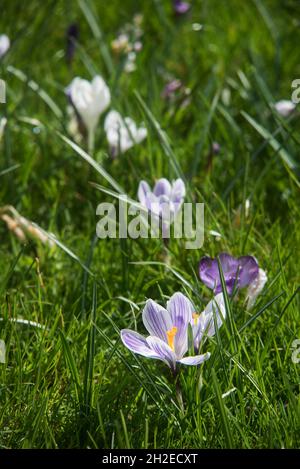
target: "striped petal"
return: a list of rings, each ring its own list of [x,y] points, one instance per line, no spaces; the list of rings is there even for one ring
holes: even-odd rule
[[[193,327],[194,343],[195,349],[198,350],[203,337],[211,337],[215,335],[215,320],[218,328],[219,329],[222,325],[226,317],[226,310],[225,306],[223,293],[219,293],[209,302],[205,309],[201,314],[199,319],[197,325]],[[214,320],[214,314],[216,319]]]
[[[186,365],[194,366],[202,364],[202,363],[210,358],[210,353],[208,352],[206,353],[201,355],[191,356],[185,357],[178,361],[180,363]]]
[[[173,370],[175,370],[176,366],[176,358],[175,354],[169,346],[163,341],[157,337],[150,336],[146,339],[149,346],[153,351],[154,353],[158,355],[158,358],[164,362]]]
[[[240,288],[242,288],[251,284],[257,277],[259,273],[259,268],[258,264],[256,260],[253,256],[242,256],[238,259],[240,271],[239,272],[239,282],[238,284]]]
[[[188,331],[187,333],[188,324],[191,323],[192,318],[192,314],[194,310],[191,302],[186,296],[179,292],[175,292],[167,303],[167,309],[170,314],[173,326],[177,327],[177,332],[174,341],[174,345],[176,356],[180,359],[185,354],[188,348]]]
[[[172,328],[172,323],[170,315],[168,311],[152,300],[150,298],[146,303],[145,307],[142,314],[143,322],[146,328],[151,336],[155,336],[167,343],[167,337],[166,332]]]
[[[138,198],[141,204],[145,206],[147,205],[147,201],[148,195],[151,191],[151,190],[148,183],[147,182],[142,180],[139,184],[138,191]]]
[[[138,333],[134,331],[127,329],[123,329],[121,332],[121,339],[124,345],[130,350],[135,353],[139,354],[148,358],[156,358],[156,359],[160,358],[149,346],[147,341],[145,337]]]
[[[162,195],[168,196],[169,198],[171,191],[171,186],[170,182],[166,179],[164,178],[160,178],[156,183],[153,190],[154,195],[158,197]]]

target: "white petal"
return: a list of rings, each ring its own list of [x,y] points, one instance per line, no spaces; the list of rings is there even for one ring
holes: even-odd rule
[[[180,363],[186,365],[191,365],[193,366],[202,364],[202,363],[210,358],[210,353],[208,352],[202,355],[191,356],[185,357],[180,360],[177,361]]]
[[[267,281],[267,277],[266,273],[263,269],[259,269],[258,275],[248,288],[247,293],[247,309],[249,309],[254,305],[258,295],[260,294],[264,287]]]

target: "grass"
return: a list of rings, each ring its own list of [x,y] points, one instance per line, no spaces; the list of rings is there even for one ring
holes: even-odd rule
[[[0,31],[9,35],[13,46],[0,64],[0,76],[7,81],[7,105],[0,104],[0,117],[6,116],[8,121],[0,146],[0,205],[13,205],[21,214],[57,236],[58,244],[51,248],[33,240],[24,245],[1,222],[0,271],[0,339],[6,342],[6,364],[0,364],[0,448],[297,448],[300,442],[299,364],[292,362],[292,342],[299,337],[299,262],[297,252],[300,240],[299,195],[299,109],[286,120],[273,111],[272,102],[291,96],[291,81],[300,76],[298,49],[300,35],[296,1],[239,1],[195,0],[189,15],[175,19],[169,0],[92,2],[86,0],[59,2],[30,0],[22,10],[17,1],[3,0]],[[180,375],[184,412],[177,401],[175,384],[166,365],[131,355],[120,342],[119,329],[133,327],[143,332],[141,312],[147,297],[163,303],[177,290],[188,294],[200,312],[212,294],[198,279],[198,261],[204,254],[214,256],[223,250],[235,255],[254,254],[268,274],[268,283],[251,311],[246,311],[243,292],[230,303],[230,319],[206,347],[212,358],[199,368],[182,368]],[[200,250],[184,250],[183,240],[170,240],[169,251],[170,266],[165,264],[160,240],[97,239],[95,235],[97,203],[115,200],[109,192],[121,189],[135,200],[140,178],[152,182],[162,176],[174,179],[180,173],[188,183],[188,199],[205,203],[205,242]],[[112,106],[139,122],[144,121],[148,129],[148,139],[115,160],[110,159],[101,119],[97,132],[93,167],[84,159],[86,147],[70,143],[67,127],[65,88],[75,75],[90,78],[96,73],[102,74],[112,91]],[[138,12],[144,15],[143,51],[137,57],[137,70],[128,75],[109,47],[117,32]],[[185,107],[164,101],[160,97],[167,74],[181,79],[191,91],[189,104]],[[79,42],[71,68],[65,62],[65,30],[73,20],[80,25]],[[209,166],[208,156],[212,141],[220,142],[221,150]],[[209,234],[210,229],[222,233],[221,240]],[[248,218],[244,208],[246,199],[251,200]],[[201,31],[193,30],[192,23],[203,24]],[[18,322],[20,318],[37,324]]]

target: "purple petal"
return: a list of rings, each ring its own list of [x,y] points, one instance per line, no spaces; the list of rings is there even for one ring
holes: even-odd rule
[[[174,346],[176,355],[179,359],[185,354],[188,348],[188,334],[187,330],[188,326],[192,319],[192,314],[194,310],[193,306],[191,302],[186,296],[179,292],[173,294],[167,304],[167,309],[171,316],[173,326],[177,327],[177,332],[174,341]]]
[[[210,353],[208,352],[206,353],[201,355],[191,356],[185,357],[180,360],[177,361],[180,363],[186,365],[191,365],[193,366],[202,364],[202,363],[210,358]]]
[[[185,14],[190,8],[190,4],[187,2],[180,0],[174,0],[173,3],[174,9],[177,14]]]
[[[148,299],[146,303],[145,307],[142,314],[143,322],[150,335],[158,337],[167,343],[167,338],[166,331],[171,330],[173,325],[171,319],[169,312],[151,299]]]
[[[225,279],[226,281],[226,276],[233,275],[237,274],[238,268],[238,260],[229,254],[227,253],[220,253],[219,257]]]
[[[175,203],[181,203],[183,200],[186,194],[186,190],[185,185],[182,179],[181,180],[180,178],[173,182],[171,196],[171,200]]]
[[[259,268],[258,264],[256,260],[253,256],[241,256],[243,257],[239,257],[238,262],[240,267],[239,280],[239,287],[241,288],[250,285],[257,277],[259,272]]]
[[[213,259],[208,257],[205,257],[200,260],[199,269],[199,275],[204,284],[213,289],[216,294],[222,291],[221,281],[219,273],[218,264],[217,259]],[[226,253],[221,253],[219,257],[228,294],[232,294],[233,290],[235,284],[238,285],[239,268],[239,260]]]
[[[169,197],[171,192],[171,186],[170,182],[166,179],[164,178],[160,178],[156,183],[153,190],[154,195],[158,197],[162,195],[165,195]]]
[[[175,79],[166,84],[166,85],[161,95],[163,98],[167,98],[171,97],[174,93],[176,91],[180,88],[181,88],[182,84],[180,80],[176,79]]]
[[[134,331],[127,329],[122,329],[121,332],[121,339],[123,343],[127,348],[133,352],[149,358],[160,358],[149,346],[146,339],[140,334]]]
[[[167,344],[163,341],[157,337],[149,336],[147,339],[148,345],[159,358],[161,360],[165,362],[171,369],[175,370],[176,366],[176,358],[175,354]]]
[[[199,275],[201,280],[208,288],[213,289],[217,286],[221,285],[220,284],[220,279],[218,269],[218,264],[216,259],[213,259],[207,256],[205,256],[200,260],[199,267]]]
[[[145,206],[147,206],[147,197],[151,190],[148,183],[146,181],[142,181],[139,183],[138,194],[138,198],[141,204],[142,204]]]

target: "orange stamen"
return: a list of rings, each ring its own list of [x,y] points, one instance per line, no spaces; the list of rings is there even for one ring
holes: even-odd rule
[[[192,315],[192,317],[194,320],[194,325],[197,325],[198,319],[200,316],[200,315],[194,312]]]
[[[177,327],[174,326],[174,327],[166,332],[168,344],[173,351],[174,351],[174,339],[176,335],[178,330]]]

